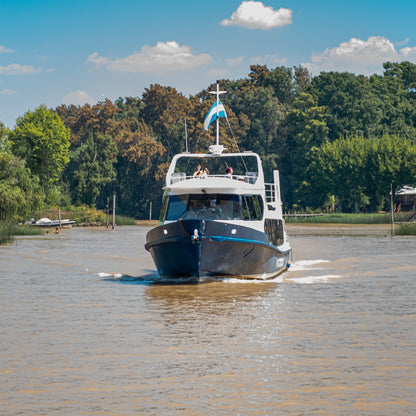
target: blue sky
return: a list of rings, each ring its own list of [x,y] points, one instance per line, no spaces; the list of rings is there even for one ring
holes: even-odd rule
[[[383,1],[365,0],[338,1],[334,0],[272,0],[256,1],[212,0],[204,2],[193,0],[147,0],[73,0],[64,2],[57,0],[0,0],[0,121],[12,128],[17,117],[44,104],[51,109],[61,104],[93,104],[104,98],[114,99],[127,96],[141,97],[144,89],[155,83],[173,87],[186,95],[198,93],[219,78],[236,79],[248,76],[250,64],[267,65],[270,69],[283,65],[288,67],[304,65],[315,75],[328,70],[345,71],[365,74],[382,73],[382,63],[386,61],[400,62],[406,60],[416,64],[416,2],[412,0]]]

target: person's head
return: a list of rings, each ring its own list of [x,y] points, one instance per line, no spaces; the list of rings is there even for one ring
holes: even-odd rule
[[[233,172],[233,171],[232,167],[227,167],[226,170],[227,175],[228,174],[232,174]]]

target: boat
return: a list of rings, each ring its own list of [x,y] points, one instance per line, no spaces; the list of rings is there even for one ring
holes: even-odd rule
[[[31,219],[28,224],[31,225],[39,227],[53,227],[70,228],[77,221],[66,219],[56,220],[52,220],[48,218],[42,218],[38,220]]]
[[[289,268],[291,248],[285,229],[280,190],[279,170],[273,170],[273,183],[265,183],[262,162],[258,154],[251,152],[226,153],[224,147],[219,144],[219,119],[226,116],[225,110],[219,99],[220,93],[218,83],[216,93],[217,99],[205,120],[205,129],[213,120],[217,121],[217,144],[209,146],[209,153],[192,153],[186,152],[175,155],[172,160],[166,176],[159,225],[147,232],[145,249],[150,252],[161,278],[172,279],[187,279],[198,282],[214,278],[234,277],[248,279],[271,279]]]

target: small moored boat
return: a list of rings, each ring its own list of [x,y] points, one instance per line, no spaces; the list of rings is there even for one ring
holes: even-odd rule
[[[266,279],[274,277],[288,268],[291,249],[285,230],[280,193],[279,171],[274,170],[272,183],[265,183],[261,159],[258,155],[252,152],[225,153],[218,139],[218,119],[225,116],[225,110],[219,99],[220,92],[217,85],[217,99],[206,119],[206,129],[213,120],[217,120],[217,143],[209,147],[209,153],[203,154],[182,153],[174,156],[166,176],[159,226],[147,232],[145,248],[151,253],[159,274],[162,278],[188,278],[195,281],[199,281],[212,277],[235,277],[261,279]]]
[[[76,221],[67,219],[55,220],[51,220],[48,218],[41,218],[35,222],[34,220],[29,222],[29,225],[31,225],[39,227],[61,227],[70,228],[75,222]]]

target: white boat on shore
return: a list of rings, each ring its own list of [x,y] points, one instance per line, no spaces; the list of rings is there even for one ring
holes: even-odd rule
[[[70,228],[77,221],[67,219],[55,220],[51,220],[48,218],[42,218],[36,221],[29,221],[28,225],[31,225],[39,227],[63,227]]]
[[[212,120],[217,120],[217,144],[209,147],[209,153],[203,154],[182,153],[174,156],[166,176],[159,226],[147,232],[145,247],[151,254],[161,277],[170,279],[185,278],[199,282],[207,278],[228,276],[245,278],[268,279],[276,276],[288,268],[291,249],[285,230],[280,193],[279,172],[274,170],[272,183],[265,183],[261,159],[258,155],[252,152],[226,153],[218,138],[218,119],[226,112],[219,100],[220,92],[217,85],[217,101],[210,110],[208,126]]]

